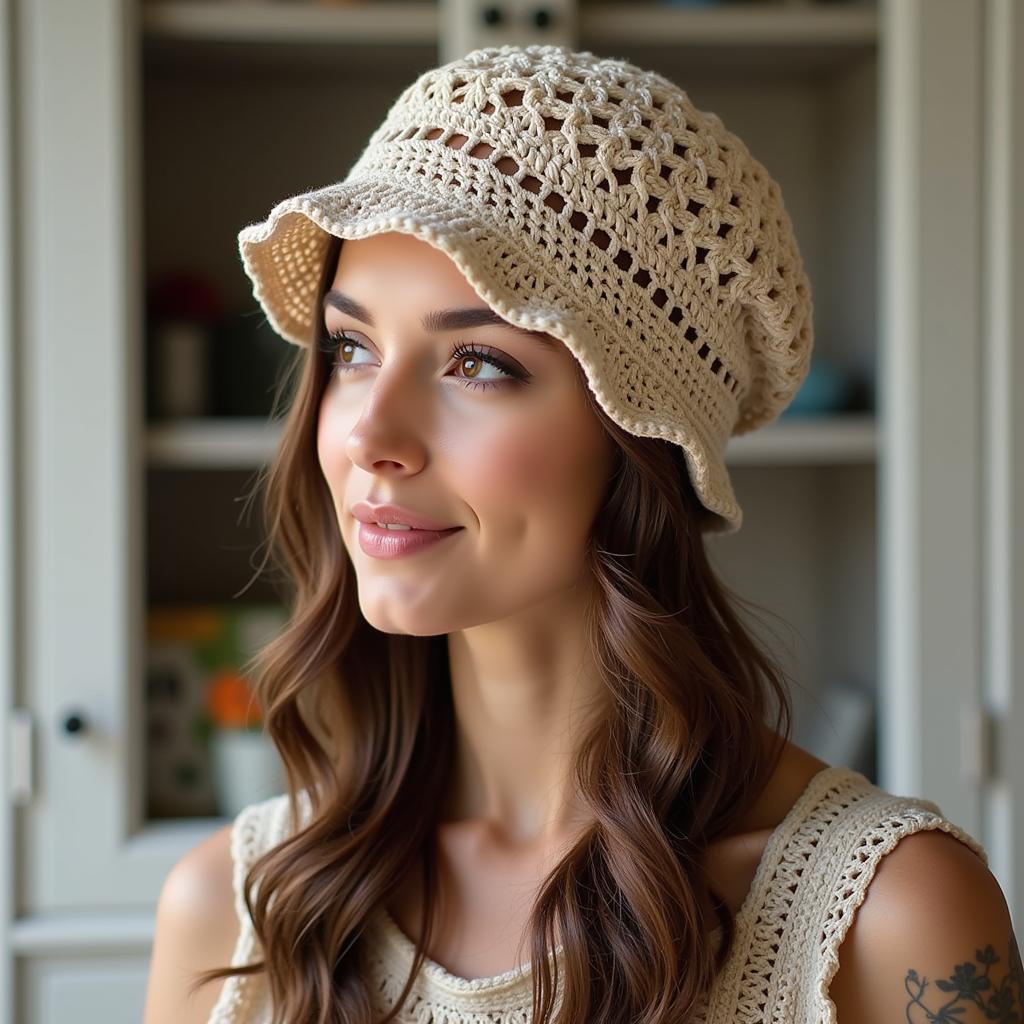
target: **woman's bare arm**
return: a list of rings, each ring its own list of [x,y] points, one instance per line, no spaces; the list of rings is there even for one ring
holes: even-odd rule
[[[229,824],[187,852],[173,867],[165,880],[159,897],[143,1024],[206,1024],[225,981],[221,979],[206,984],[189,996],[189,989],[200,971],[229,964],[239,935],[239,926],[234,906]]]

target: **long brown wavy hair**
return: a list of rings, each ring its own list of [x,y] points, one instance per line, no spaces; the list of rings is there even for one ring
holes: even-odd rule
[[[733,944],[733,915],[701,866],[701,853],[749,811],[774,771],[790,733],[792,713],[785,672],[741,622],[738,607],[756,608],[719,581],[703,545],[710,514],[692,490],[681,448],[661,439],[636,437],[615,425],[594,400],[580,372],[593,411],[617,445],[616,462],[591,531],[587,560],[596,585],[585,628],[609,698],[608,708],[580,739],[574,765],[575,785],[594,822],[540,885],[524,938],[530,938],[535,1024],[599,1024],[686,1021],[709,989]],[[379,1024],[395,1019],[429,950],[437,891],[436,824],[452,774],[455,727],[446,637],[379,633],[360,615],[356,582],[317,457],[317,413],[329,374],[328,356],[316,345],[298,350],[285,375],[299,377],[284,418],[280,446],[261,483],[269,550],[291,591],[288,624],[247,666],[272,740],[286,769],[291,829],[286,839],[259,857],[245,878],[245,900],[265,959],[203,972],[192,989],[219,978],[267,972],[275,1024],[371,1024],[371,995],[358,967],[358,940],[369,917],[417,866],[423,873],[423,908],[413,967],[397,1002]],[[320,285],[317,309],[332,279],[342,242],[333,238]],[[723,934],[717,957],[708,946],[707,901]],[[559,963],[548,959],[559,934],[563,945],[564,997],[556,1000]],[[309,819],[303,826],[298,801],[300,789],[308,793]],[[765,726],[774,707],[774,730]]]

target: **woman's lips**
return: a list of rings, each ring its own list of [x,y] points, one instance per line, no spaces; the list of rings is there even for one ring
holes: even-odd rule
[[[439,542],[464,528],[458,527],[440,531],[411,529],[407,530],[394,530],[368,523],[360,523],[358,533],[359,544],[364,553],[376,558],[387,559],[400,557],[418,552]]]

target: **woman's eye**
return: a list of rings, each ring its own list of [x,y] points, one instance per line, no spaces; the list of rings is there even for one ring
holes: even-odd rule
[[[331,338],[337,338],[336,353],[336,362],[340,361],[345,364],[350,364],[359,365],[355,360],[355,354],[359,351],[369,353],[366,347],[342,334],[340,335],[332,335]]]
[[[527,376],[488,352],[476,347],[459,344],[453,350],[450,357],[457,360],[455,368],[460,374],[457,378],[467,386],[477,388],[500,386],[507,383],[526,383]],[[370,354],[366,346],[344,331],[327,334],[319,348],[330,356],[331,374],[351,371],[361,366],[372,365],[372,360],[361,362],[356,359],[360,351]],[[490,378],[483,375],[490,371],[495,371]]]

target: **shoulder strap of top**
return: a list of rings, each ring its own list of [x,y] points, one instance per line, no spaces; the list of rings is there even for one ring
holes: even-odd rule
[[[748,899],[737,916],[736,942],[713,994],[707,1024],[740,1021],[761,1024],[781,1024],[797,1021],[819,1024],[837,1024],[836,1010],[827,989],[839,966],[839,950],[882,857],[907,835],[929,829],[941,829],[962,840],[988,864],[985,848],[963,829],[947,820],[937,805],[923,798],[896,796],[884,791],[856,770],[832,765],[818,774],[769,842]]]
[[[937,804],[921,797],[893,795],[879,788],[857,772],[856,776],[837,786],[816,814],[811,834],[818,837],[814,866],[815,884],[808,889],[809,912],[802,917],[803,934],[796,937],[809,949],[814,949],[813,969],[804,975],[803,1005],[797,1019],[813,1020],[819,1024],[837,1024],[837,1010],[827,990],[839,966],[840,948],[882,858],[906,836],[923,831],[939,829],[962,841],[988,866],[988,854],[982,844],[962,827],[947,819]]]
[[[245,806],[234,819],[231,834],[231,851],[233,870],[233,887],[237,917],[242,924],[251,924],[245,902],[243,889],[245,877],[256,860],[283,839],[288,809],[287,793]]]

